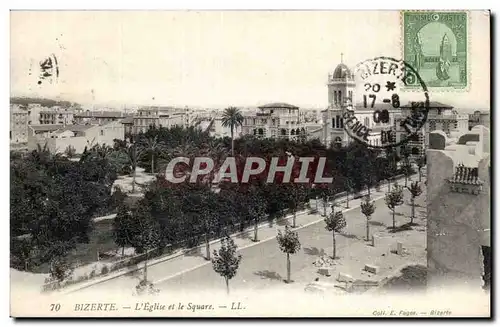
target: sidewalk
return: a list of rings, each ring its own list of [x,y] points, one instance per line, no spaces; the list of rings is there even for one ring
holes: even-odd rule
[[[205,243],[195,248],[180,250],[173,254],[148,261],[148,279],[156,284],[183,274],[190,271],[212,263],[205,259]],[[93,291],[101,287],[104,290],[131,288],[131,282],[138,283],[143,274],[144,262],[132,267],[98,278],[60,290],[65,294],[74,292],[89,288]],[[276,238],[277,230],[285,227],[284,220],[288,221],[291,226],[292,215],[289,215],[281,221],[272,223],[266,222],[259,225],[258,236],[260,242],[253,242],[253,226],[248,228],[243,232],[231,235],[239,250],[254,246]],[[303,228],[323,221],[324,217],[321,216],[323,209],[322,205],[318,204],[319,213],[309,214],[307,210],[297,213],[297,229]],[[363,200],[363,196],[355,200],[349,194],[349,208],[345,208],[345,205],[339,205],[345,202],[346,197],[336,199],[337,209],[342,208],[343,213],[344,212],[357,208]],[[384,198],[387,187],[384,183],[379,192],[371,189],[371,196],[373,201]],[[210,251],[212,256],[213,251],[220,249],[220,239],[210,242]],[[331,212],[330,203],[327,209],[327,214]],[[418,179],[418,174],[411,177],[413,180]],[[398,179],[400,185],[404,178]],[[368,194],[364,190],[361,194]],[[314,202],[312,207],[315,208]]]

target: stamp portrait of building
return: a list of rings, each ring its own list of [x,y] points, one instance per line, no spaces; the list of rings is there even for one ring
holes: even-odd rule
[[[468,13],[464,11],[449,12],[431,11],[402,11],[402,26],[403,30],[402,43],[404,60],[414,68],[424,81],[428,87],[435,91],[466,90],[469,84],[468,51]],[[417,87],[416,81],[408,80],[406,85],[410,89]]]

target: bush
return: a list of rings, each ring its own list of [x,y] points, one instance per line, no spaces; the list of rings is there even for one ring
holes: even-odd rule
[[[101,270],[101,275],[106,275],[108,274],[110,270],[109,270],[108,266],[103,266]]]
[[[76,149],[70,145],[68,145],[64,152],[64,153],[68,158],[72,158],[74,157],[76,153]]]
[[[153,283],[145,280],[141,280],[137,286],[135,288],[136,290],[135,295],[139,296],[148,294],[149,295],[155,295],[159,293],[159,289],[155,288]]]

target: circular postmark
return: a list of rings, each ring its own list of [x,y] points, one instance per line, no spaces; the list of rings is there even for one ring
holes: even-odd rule
[[[378,57],[373,59],[366,60],[355,66],[354,73],[356,84],[362,86],[361,96],[362,102],[354,108],[350,105],[343,106],[343,113],[344,129],[350,137],[368,147],[381,149],[400,146],[417,137],[420,130],[426,122],[429,108],[429,97],[426,85],[415,69],[402,60],[398,60],[388,57]],[[405,106],[401,101],[399,91],[406,85],[421,85],[422,92],[412,93],[413,99]]]

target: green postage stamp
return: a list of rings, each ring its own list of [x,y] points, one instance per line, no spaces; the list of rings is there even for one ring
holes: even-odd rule
[[[403,60],[414,68],[428,87],[436,91],[443,90],[466,90],[469,82],[468,61],[468,13],[464,11],[402,11],[403,39]],[[413,86],[409,80],[406,87],[410,88],[418,87],[417,82]]]

